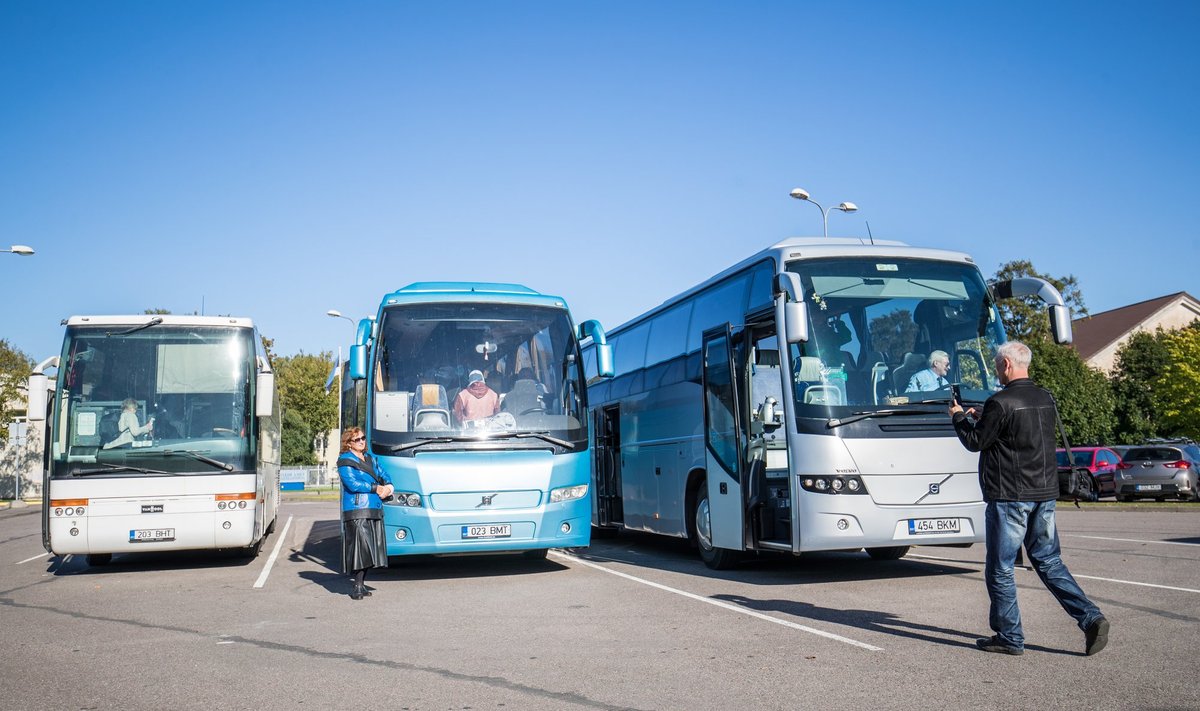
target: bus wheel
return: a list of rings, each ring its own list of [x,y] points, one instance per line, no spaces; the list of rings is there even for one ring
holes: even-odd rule
[[[909,550],[909,546],[895,546],[891,547],[867,548],[866,550],[870,557],[875,560],[896,560],[902,558]]]
[[[694,537],[701,558],[707,567],[716,570],[723,570],[730,569],[736,566],[740,557],[737,551],[715,547],[712,542],[710,509],[706,485],[702,483],[696,508],[694,530]]]
[[[88,565],[98,567],[107,565],[111,562],[112,554],[88,554],[86,557],[86,561]]]
[[[527,560],[534,561],[545,560],[547,557],[548,549],[533,549],[522,551],[522,557]]]

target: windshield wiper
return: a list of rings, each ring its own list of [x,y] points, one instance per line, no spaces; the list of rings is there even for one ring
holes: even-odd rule
[[[838,427],[866,419],[879,417],[946,414],[938,410],[909,410],[885,410],[856,412],[849,416],[842,418],[830,418],[826,423],[826,427],[830,429]]]
[[[505,431],[496,431],[482,436],[452,436],[430,437],[421,438],[417,441],[409,442],[390,447],[388,451],[394,453],[410,450],[430,444],[453,443],[457,442],[484,443],[494,440],[521,438],[537,438],[552,444],[569,449],[573,449],[575,445],[568,441],[550,435],[546,432],[536,431],[509,432]]]
[[[126,335],[143,330],[162,323],[164,319],[161,317],[155,317],[144,324],[138,325],[123,331],[115,332],[105,332],[106,337]]]
[[[161,470],[137,467],[126,465],[118,465],[103,463],[99,463],[101,468],[79,470],[72,472],[72,476],[86,476],[90,475],[111,473],[121,471],[133,471],[145,474],[160,474],[165,475],[174,473]]]
[[[148,456],[149,455],[161,455],[165,456],[180,455],[185,455],[199,461],[221,469],[225,471],[233,471],[234,467],[232,464],[226,463],[191,450],[163,449],[165,450],[137,450],[127,453],[132,454]]]
[[[574,448],[574,443],[555,437],[544,431],[525,431],[521,432],[506,432],[495,435],[492,437],[498,439],[517,438],[536,438],[569,450]]]

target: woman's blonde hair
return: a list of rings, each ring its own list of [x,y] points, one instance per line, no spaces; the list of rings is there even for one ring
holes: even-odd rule
[[[361,428],[355,426],[343,430],[341,437],[341,451],[350,451],[350,441],[365,433]]]

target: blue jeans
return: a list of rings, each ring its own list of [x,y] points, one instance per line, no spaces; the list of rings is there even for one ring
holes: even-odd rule
[[[1024,640],[1014,578],[1014,563],[1023,542],[1030,561],[1043,583],[1083,631],[1102,615],[1098,607],[1087,598],[1062,561],[1060,555],[1060,545],[1055,523],[1055,500],[1043,502],[1023,502],[995,501],[986,503],[985,519],[986,551],[985,581],[990,600],[989,624],[1004,645],[1023,650]]]

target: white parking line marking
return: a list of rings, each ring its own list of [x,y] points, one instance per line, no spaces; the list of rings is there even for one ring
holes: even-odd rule
[[[262,588],[277,558],[293,518],[289,516],[282,530],[279,534],[278,539],[260,575],[254,584],[252,588]]]
[[[1200,546],[1200,543],[1189,542],[1146,540],[1092,536],[1077,534],[1059,534],[1064,537],[1082,538],[1107,541],[1162,544],[1170,545],[1193,546]]]
[[[1072,576],[1076,578],[1089,579],[1135,586],[1194,593],[1200,594],[1200,590],[1188,588],[1149,583],[1085,575],[1072,572]],[[911,558],[917,558],[961,564],[969,564],[983,566],[984,562],[968,561],[932,556],[913,554],[909,553],[906,557]],[[1017,566],[1016,569],[1031,572],[1036,572],[1027,566]]]
[[[622,578],[738,613],[750,616],[776,624],[848,644],[872,651],[883,651],[881,648],[845,637],[777,618],[756,611],[750,610],[731,604],[673,588],[605,567],[582,559],[576,556],[556,550],[550,550],[551,554]]]
[[[40,554],[18,562],[15,564],[18,565],[25,563],[45,557],[51,554],[45,552]]]

